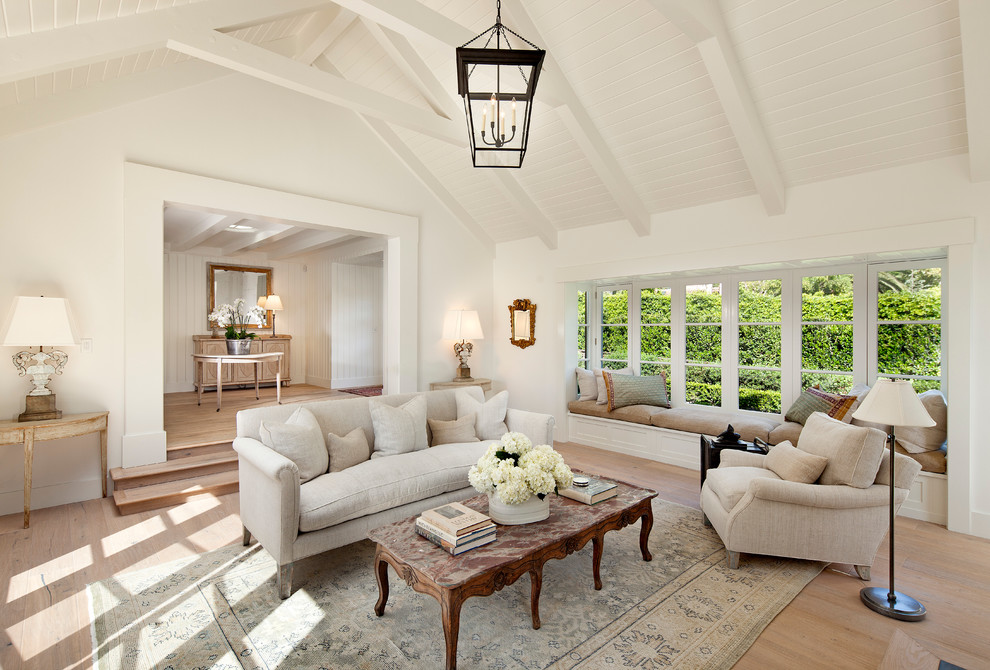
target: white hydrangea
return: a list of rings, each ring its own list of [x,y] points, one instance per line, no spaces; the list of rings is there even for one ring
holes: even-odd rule
[[[521,433],[515,432],[510,432],[503,435],[500,441],[503,450],[508,453],[520,455],[527,453],[533,446],[531,440]]]
[[[555,489],[566,488],[573,484],[573,475],[560,454],[549,445],[534,445],[526,436],[514,431],[504,435],[500,441],[491,444],[475,466],[468,471],[469,482],[479,492],[494,495],[505,504],[521,504],[533,495],[553,493]],[[498,451],[511,455],[507,458],[498,458]]]

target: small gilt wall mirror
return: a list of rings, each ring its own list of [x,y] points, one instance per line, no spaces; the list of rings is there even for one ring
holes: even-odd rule
[[[523,348],[533,345],[535,341],[535,324],[536,304],[531,302],[527,299],[518,299],[508,306],[510,317],[510,344]]]
[[[257,304],[260,297],[270,295],[272,291],[272,268],[208,264],[208,315],[220,304],[233,304],[237,298],[245,300],[243,310],[246,311]],[[270,328],[272,319],[272,311],[266,311],[263,323],[252,318],[245,326],[249,329]],[[208,320],[208,327],[212,328],[216,325]]]

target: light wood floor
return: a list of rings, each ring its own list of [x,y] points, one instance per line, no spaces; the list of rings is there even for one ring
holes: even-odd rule
[[[111,576],[241,541],[237,494],[191,502],[164,510],[121,517],[107,498],[34,511],[30,530],[20,529],[21,515],[0,516],[0,669],[89,668],[91,648],[86,584]],[[900,518],[897,527],[897,589],[921,600],[928,607],[929,617],[921,623],[898,622],[876,615],[859,603],[860,581],[842,571],[852,572],[851,566],[834,566],[821,574],[773,621],[736,666],[740,670],[790,669],[794,668],[877,669],[895,632],[901,630],[940,658],[971,670],[990,667],[990,542],[950,532],[941,526]],[[697,508],[698,472],[572,444],[557,444],[571,466],[657,489],[661,498]],[[887,585],[886,547],[884,543],[873,566],[874,585]],[[529,588],[524,579],[512,588]]]

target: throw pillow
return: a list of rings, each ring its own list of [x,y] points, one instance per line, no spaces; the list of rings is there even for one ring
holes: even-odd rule
[[[499,440],[505,433],[509,432],[505,422],[508,400],[508,391],[502,391],[497,393],[484,402],[480,402],[463,390],[458,390],[455,396],[457,415],[458,419],[470,414],[475,414],[475,435],[481,440]]]
[[[576,371],[578,387],[578,400],[598,400],[598,387],[594,372],[583,368],[578,367]]]
[[[812,484],[817,481],[829,460],[825,457],[798,450],[787,440],[772,447],[766,457],[763,465],[784,480],[808,484]]]
[[[475,422],[476,418],[474,414],[468,414],[458,419],[450,421],[428,419],[428,423],[433,436],[432,446],[455,443],[475,442],[479,441],[475,433]]]
[[[341,437],[333,433],[328,434],[329,472],[339,472],[352,466],[369,460],[371,449],[366,435],[363,428],[358,427],[350,431],[346,436]]]
[[[661,407],[670,407],[666,391],[666,382],[663,375],[647,376],[613,375],[611,371],[603,370],[603,377],[605,381],[607,396],[608,411],[631,405],[649,405]]]
[[[602,369],[596,369],[594,372],[596,378],[597,390],[597,404],[604,405],[608,402],[607,392]],[[632,375],[632,370],[628,367],[616,370],[607,370],[614,375]]]
[[[920,394],[919,398],[928,413],[935,422],[935,426],[929,427],[895,427],[895,434],[896,444],[902,447],[905,451],[914,454],[937,450],[947,441],[947,405],[944,397],[939,390],[933,389]]]
[[[399,454],[428,448],[426,429],[426,415],[427,405],[425,396],[418,395],[399,407],[390,406],[380,399],[372,398],[369,403],[374,433],[374,450],[372,458]]]
[[[857,401],[857,396],[851,395],[832,394],[815,387],[811,387],[806,389],[810,394],[824,399],[830,403],[831,407],[826,413],[833,418],[839,420],[843,420],[844,416],[848,413],[852,406]]]
[[[785,414],[785,420],[794,422],[804,424],[812,413],[817,412],[822,412],[826,413],[833,407],[828,400],[810,393],[810,389],[804,389]]]
[[[329,457],[319,424],[315,416],[306,408],[300,406],[285,423],[266,422],[262,421],[259,427],[260,438],[263,444],[294,462],[299,470],[301,484],[327,472]]]
[[[886,436],[880,431],[866,427],[861,427],[843,423],[817,411],[808,418],[798,440],[797,448],[805,452],[826,457],[828,461],[817,483],[825,485],[845,485],[866,489],[874,483],[885,450]]]

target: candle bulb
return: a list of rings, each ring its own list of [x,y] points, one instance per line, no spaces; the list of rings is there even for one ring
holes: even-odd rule
[[[484,135],[486,128],[487,110],[487,106],[482,106],[482,116],[481,131],[482,135]]]
[[[494,92],[491,97],[491,102],[490,100],[491,108],[491,113],[493,127],[496,120],[496,97]]]
[[[501,111],[500,118],[500,133],[504,138],[505,132],[505,113]]]
[[[516,99],[512,97],[512,118],[511,123],[512,127],[516,127]]]

